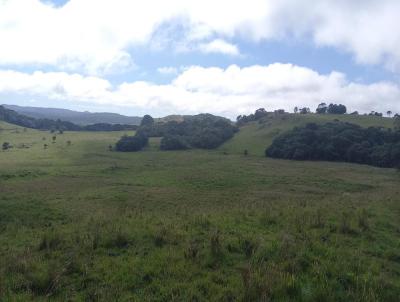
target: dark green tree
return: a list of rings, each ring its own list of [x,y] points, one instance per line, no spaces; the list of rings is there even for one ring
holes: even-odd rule
[[[328,107],[326,103],[320,103],[317,108],[316,111],[317,114],[323,114],[327,113],[327,111]]]
[[[341,104],[332,104],[332,103],[328,106],[327,111],[327,113],[332,114],[345,114],[347,111],[347,107]]]
[[[11,148],[11,146],[9,142],[4,142],[2,145],[2,150],[5,151]]]
[[[141,127],[146,126],[152,126],[154,123],[154,119],[149,115],[145,115],[142,119],[140,127],[141,125]]]

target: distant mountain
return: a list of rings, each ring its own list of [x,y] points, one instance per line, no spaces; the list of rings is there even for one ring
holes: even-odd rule
[[[100,123],[115,124],[135,125],[139,125],[141,121],[141,117],[133,116],[126,116],[114,113],[110,113],[104,112],[100,113],[82,112],[75,111],[66,109],[50,108],[34,107],[29,107],[13,105],[1,105],[8,109],[14,110],[20,114],[38,119],[47,119],[56,120],[58,119],[80,125],[87,125]]]

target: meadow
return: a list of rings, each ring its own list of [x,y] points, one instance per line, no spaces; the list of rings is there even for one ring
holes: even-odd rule
[[[54,144],[51,133],[18,127],[0,122],[0,142],[9,141],[15,148],[0,152],[0,301],[358,301],[398,301],[400,293],[400,173],[394,169],[385,169],[353,164],[321,162],[303,162],[268,159],[262,155],[273,137],[288,127],[306,122],[307,118],[299,116],[289,120],[279,119],[245,125],[234,138],[216,150],[158,151],[159,139],[153,138],[146,150],[135,153],[122,153],[110,151],[108,146],[114,144],[126,132],[66,132],[57,135]],[[368,117],[356,117],[362,125],[390,125],[387,119]],[[243,149],[248,149],[249,155],[243,156]]]

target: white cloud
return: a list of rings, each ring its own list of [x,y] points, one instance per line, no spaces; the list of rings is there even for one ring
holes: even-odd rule
[[[130,58],[129,49],[137,45],[147,45],[151,43],[157,30],[162,30],[166,24],[181,24],[184,28],[182,39],[200,45],[209,50],[222,50],[230,55],[235,52],[234,46],[225,45],[221,41],[236,37],[252,41],[256,41],[288,37],[310,37],[316,45],[330,46],[353,54],[358,62],[369,64],[383,64],[391,70],[400,71],[400,34],[397,29],[400,16],[400,0],[351,0],[310,0],[306,1],[290,0],[240,0],[236,1],[224,0],[172,0],[168,1],[156,0],[139,1],[123,0],[71,0],[59,9],[37,0],[0,0],[0,65],[47,64],[70,70],[83,70],[90,74],[100,74],[112,71],[115,66],[131,66],[135,58]],[[217,39],[207,45],[207,41]]]
[[[367,85],[348,81],[344,74],[336,72],[321,74],[308,68],[287,64],[276,63],[266,66],[251,66],[243,68],[233,65],[225,69],[213,67],[209,68],[194,66],[186,68],[168,84],[161,85],[140,81],[113,86],[106,80],[96,77],[84,77],[76,74],[35,72],[31,74],[12,71],[0,71],[0,95],[22,95],[29,99],[51,98],[62,106],[65,102],[117,106],[133,110],[143,111],[160,116],[175,113],[190,114],[206,112],[223,115],[233,118],[239,114],[246,114],[260,107],[270,110],[282,108],[291,111],[294,106],[307,106],[314,110],[322,99],[346,104],[348,109],[366,112],[373,110],[383,112],[389,110],[400,113],[400,85],[389,82],[379,82]]]
[[[199,45],[199,50],[206,53],[220,53],[229,55],[236,56],[240,54],[238,47],[235,45],[227,42],[221,39],[216,39],[208,43],[203,43]]]

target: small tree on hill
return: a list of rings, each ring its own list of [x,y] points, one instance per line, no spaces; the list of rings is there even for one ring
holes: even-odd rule
[[[5,141],[2,145],[2,150],[4,151],[8,150],[11,146],[10,143],[6,142]]]
[[[392,113],[393,112],[389,110],[390,111],[387,111],[388,118],[389,117],[391,117]]]
[[[327,111],[328,107],[326,103],[320,103],[317,108],[316,111],[317,114],[325,114]]]
[[[294,113],[297,114],[299,110],[300,109],[296,106],[295,108],[294,106]]]
[[[341,104],[330,104],[327,109],[327,113],[332,114],[345,114],[347,111],[347,107]]]
[[[56,138],[55,134],[52,138],[52,143],[55,143],[56,142]]]
[[[301,108],[299,112],[301,113],[299,114],[308,114],[312,111],[309,110],[311,109],[307,107],[303,107],[305,108]]]
[[[145,115],[142,119],[140,127],[141,126],[150,126],[154,124],[154,119],[149,115]]]
[[[257,120],[267,115],[267,111],[263,108],[260,108],[256,110],[254,115],[256,120]]]

